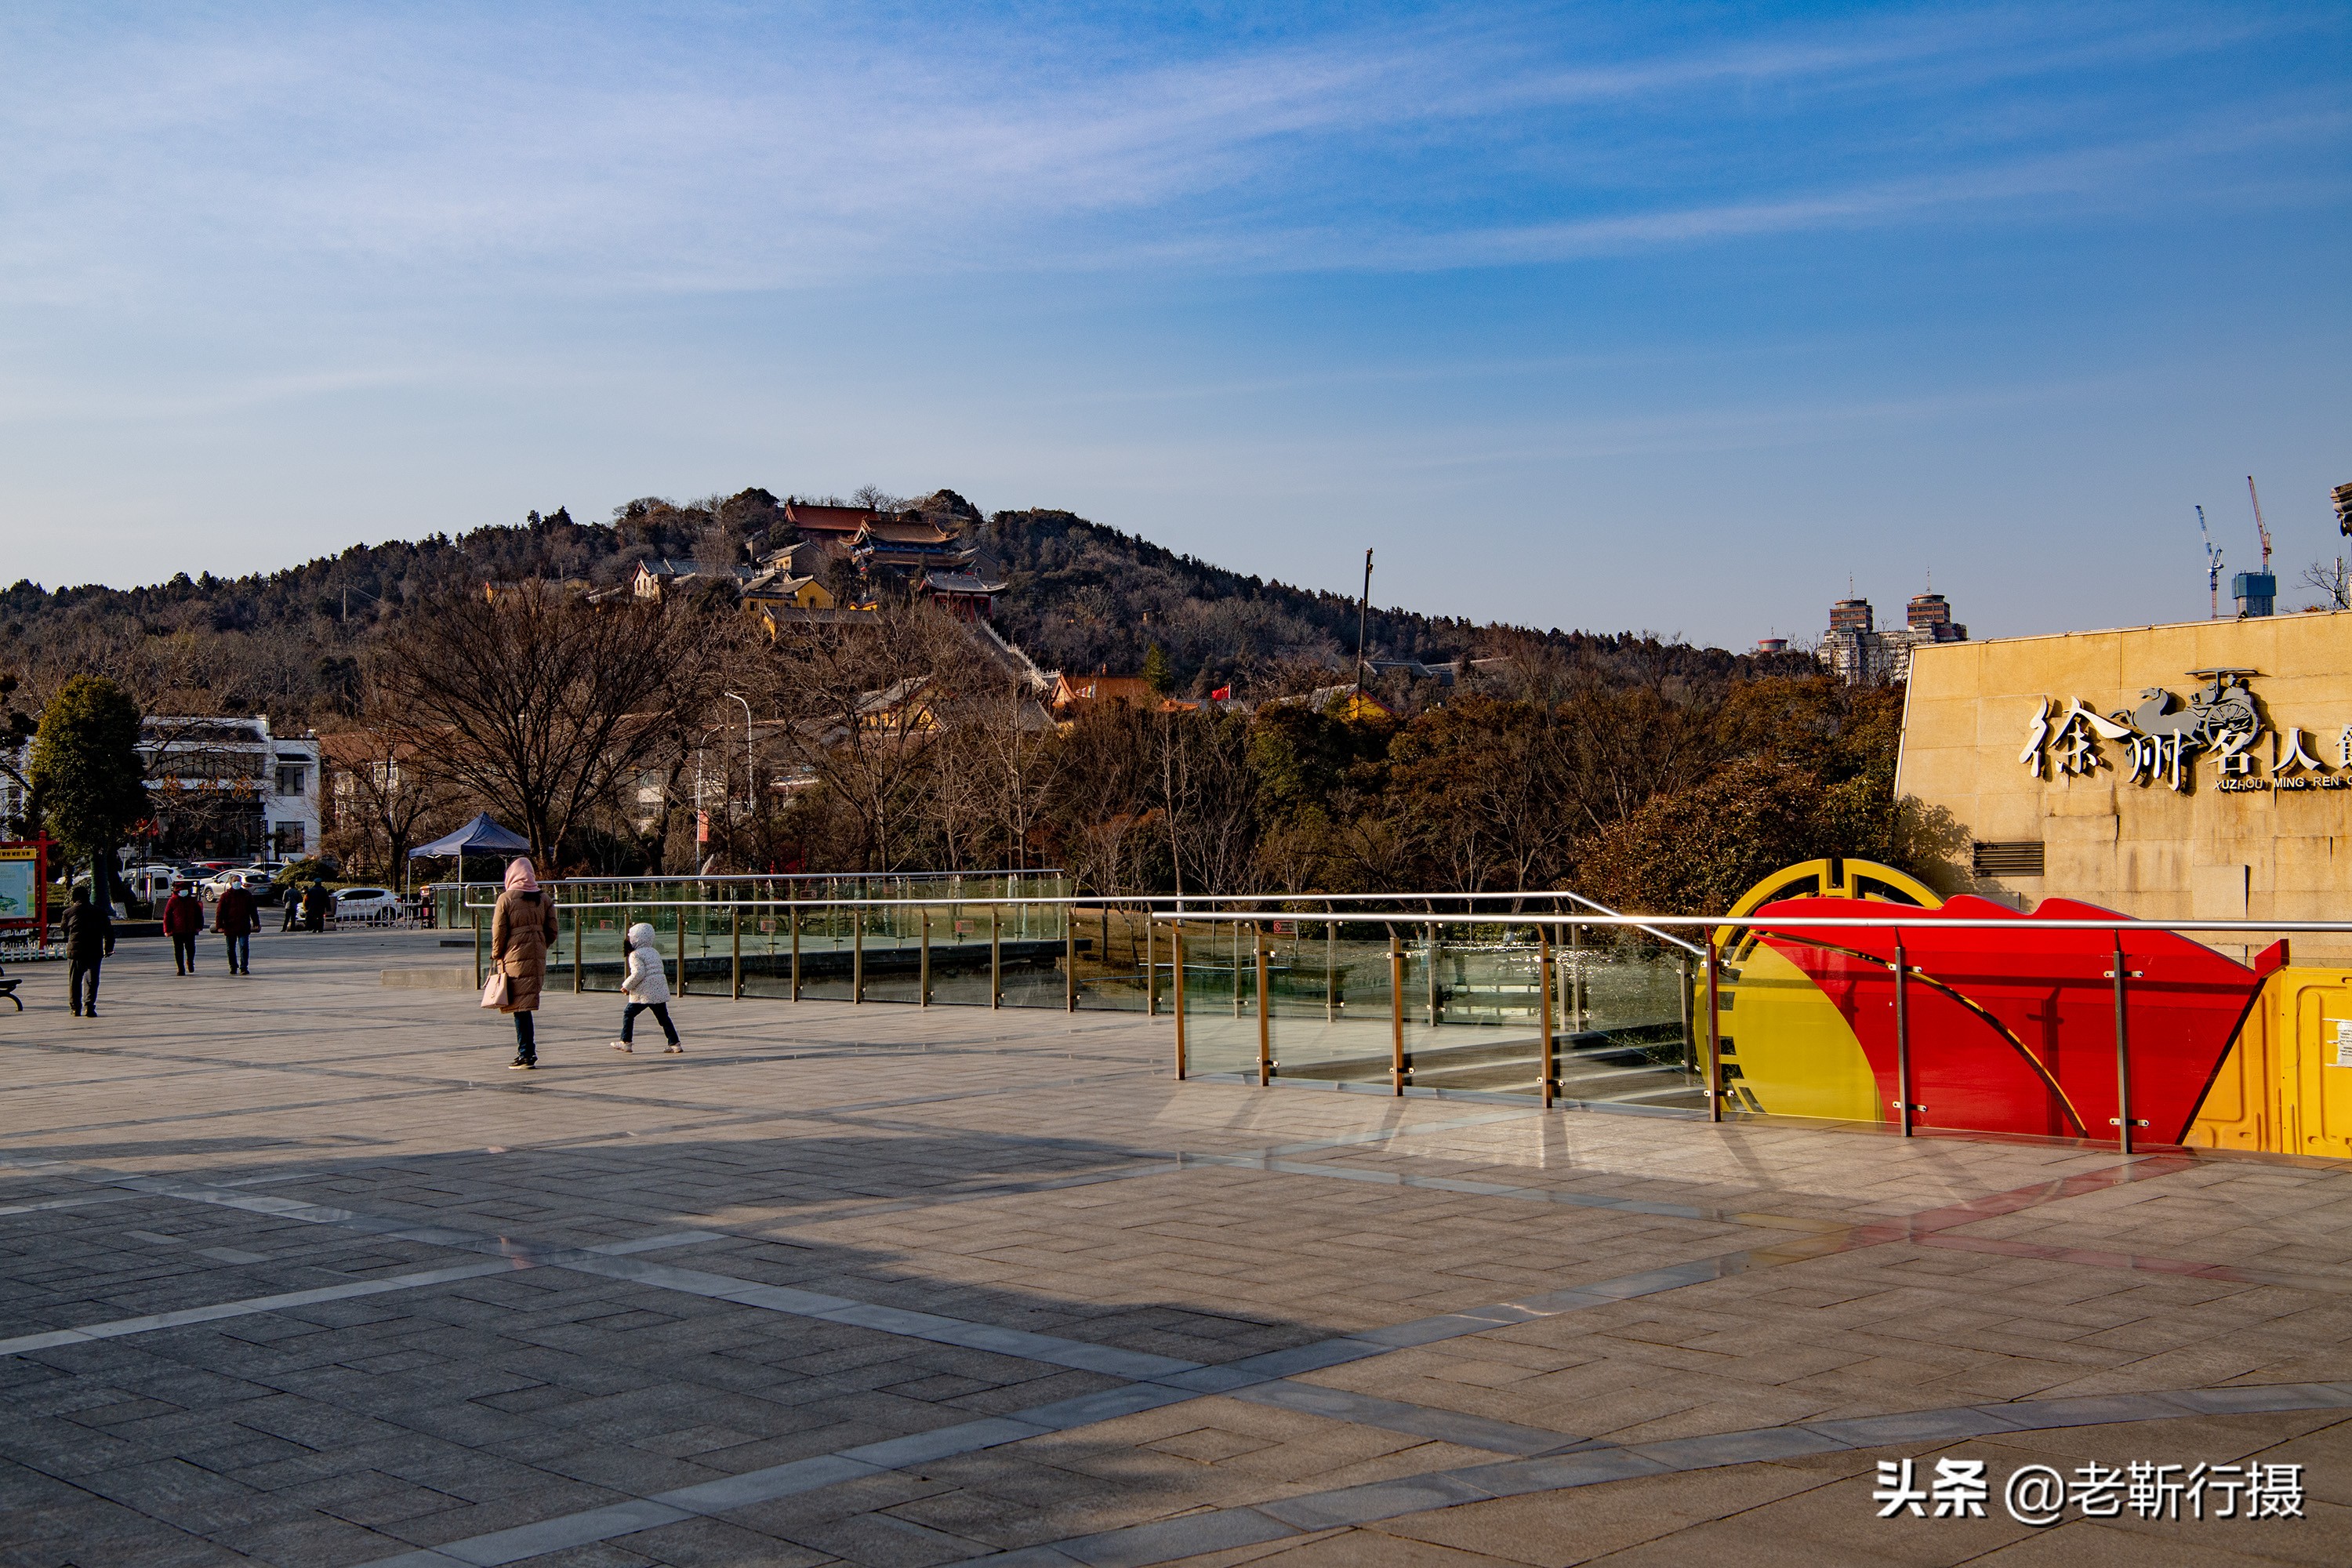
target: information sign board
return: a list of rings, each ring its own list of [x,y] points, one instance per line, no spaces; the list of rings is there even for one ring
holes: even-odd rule
[[[40,842],[0,842],[0,931],[43,931],[47,922],[47,845]]]

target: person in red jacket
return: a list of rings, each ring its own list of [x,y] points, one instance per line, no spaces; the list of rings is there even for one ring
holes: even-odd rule
[[[215,908],[215,931],[225,936],[231,973],[249,974],[250,935],[258,926],[257,906],[252,893],[240,885],[232,884],[224,890]]]
[[[196,938],[204,930],[204,912],[192,883],[175,882],[163,907],[161,917],[164,931],[172,939],[176,974],[185,975],[194,973]]]

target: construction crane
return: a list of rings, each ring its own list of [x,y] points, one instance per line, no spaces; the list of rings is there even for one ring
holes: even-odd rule
[[[2212,542],[2201,505],[2197,505],[2196,510],[2204,549],[2209,560],[2209,618],[2218,620],[2218,584],[2224,564],[2222,552],[2220,547]]]
[[[2272,541],[2261,514],[2258,496],[2253,477],[2249,474],[2248,479],[2249,489],[2262,551],[2262,570],[2266,575],[2269,572],[2272,551]]]

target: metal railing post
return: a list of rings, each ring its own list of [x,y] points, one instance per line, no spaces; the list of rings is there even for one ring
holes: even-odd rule
[[[1388,956],[1391,997],[1392,1060],[1391,1072],[1393,1095],[1403,1096],[1411,1066],[1405,1051],[1403,984],[1403,955],[1400,938],[1392,930],[1390,936]]]
[[[1716,939],[1711,930],[1706,936],[1704,963],[1705,969],[1706,1070],[1708,1113],[1710,1121],[1721,1121],[1723,1118],[1723,1094],[1719,1025],[1719,955]]]
[[[1183,982],[1183,938],[1180,922],[1171,921],[1171,941],[1172,987],[1171,1000],[1175,1027],[1176,1047],[1176,1076],[1181,1081],[1188,1074],[1188,1045],[1186,1034]]]
[[[1077,1006],[1076,950],[1075,931],[1076,911],[1075,905],[1064,905],[1065,940],[1066,1011],[1076,1011]]]
[[[788,925],[790,940],[790,999],[795,1003],[803,998],[801,910],[797,900],[788,904]]]
[[[474,981],[477,991],[484,984],[484,932],[480,911],[478,907],[471,912],[474,934]]]
[[[1147,910],[1145,927],[1145,984],[1148,1017],[1156,1017],[1158,1014],[1158,980],[1156,962],[1156,930]]]
[[[1339,1000],[1339,983],[1336,961],[1336,921],[1326,919],[1326,1020],[1328,1024],[1336,1021]],[[1327,915],[1331,913],[1327,903]]]
[[[1001,948],[1001,906],[992,905],[990,914],[991,922],[990,943],[991,1007],[995,1010],[1002,1007],[1003,984]]]
[[[583,940],[582,931],[583,919],[582,912],[576,906],[572,912],[573,952],[572,956],[572,993],[577,995],[583,992]]]
[[[730,906],[731,979],[731,1000],[740,1000],[743,994],[743,979],[741,942],[742,905],[739,902]]]
[[[1243,1002],[1243,964],[1239,951],[1238,939],[1241,927],[1238,922],[1227,922],[1229,936],[1229,953],[1232,969],[1232,1015],[1237,1020],[1242,1016]]]
[[[926,1007],[931,1005],[932,996],[931,975],[930,931],[929,908],[920,910],[919,1005]]]
[[[1679,954],[1676,961],[1678,1010],[1686,1069],[1696,1071],[1697,1050],[1696,1032],[1694,1026],[1694,993],[1695,982],[1688,954]],[[1572,976],[1570,984],[1573,992],[1575,982]]]
[[[1426,994],[1427,1022],[1433,1030],[1439,1024],[1438,928],[1434,921],[1424,926],[1427,933]]]
[[[1258,1078],[1260,1088],[1268,1085],[1275,1070],[1271,1049],[1267,960],[1263,926],[1252,924],[1258,1032]]]
[[[1567,1024],[1571,1034],[1583,1032],[1585,1025],[1582,999],[1581,923],[1572,923],[1570,927],[1570,952],[1567,984]],[[1688,1037],[1688,1000],[1687,970],[1685,963],[1684,996],[1685,1037]]]
[[[862,1004],[865,999],[865,964],[864,931],[865,910],[862,903],[852,907],[853,931],[853,1004]]]
[[[676,929],[675,952],[677,973],[677,993],[682,995],[688,992],[686,953],[687,905],[674,903]]]
[[[1548,928],[1539,929],[1538,990],[1538,1009],[1540,1016],[1539,1044],[1540,1102],[1547,1109],[1554,1104],[1556,1085],[1553,1016],[1554,957],[1551,938]]]
[[[1900,1135],[1906,1138],[1914,1136],[1915,1097],[1907,999],[1907,955],[1898,931],[1894,948],[1894,1002],[1896,1037],[1897,1103]]]
[[[2120,931],[2115,933],[2113,978],[2117,1075],[2118,1115],[2114,1119],[2117,1129],[2119,1152],[2129,1155],[2134,1150],[2135,1120],[2132,1111],[2126,998],[2127,977],[2137,973],[2126,969]]]

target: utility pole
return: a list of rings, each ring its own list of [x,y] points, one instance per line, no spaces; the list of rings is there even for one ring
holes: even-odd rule
[[[1369,602],[1369,589],[1372,573],[1373,551],[1368,547],[1366,553],[1362,595],[1360,601],[1360,616],[1356,688],[1359,697],[1362,695],[1365,683],[1365,645]]]

